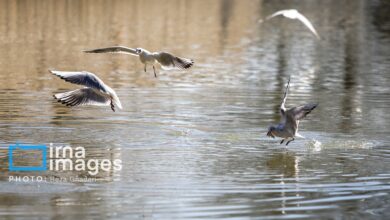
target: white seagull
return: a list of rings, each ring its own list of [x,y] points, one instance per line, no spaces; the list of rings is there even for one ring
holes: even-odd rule
[[[295,137],[303,137],[298,134],[298,129],[299,121],[309,114],[313,109],[317,107],[318,104],[308,104],[296,107],[291,108],[286,111],[285,104],[287,97],[287,93],[289,88],[290,78],[289,78],[284,95],[284,97],[280,107],[281,122],[275,126],[273,125],[268,128],[267,136],[274,138],[275,136],[283,138],[280,144],[287,140],[286,147],[291,141],[295,141]]]
[[[104,106],[111,106],[111,108],[115,113],[115,107],[116,105],[119,109],[123,109],[121,103],[114,90],[108,86],[99,78],[95,74],[85,71],[78,71],[70,72],[62,71],[48,70],[53,74],[68,82],[75,84],[86,86],[84,88],[62,93],[57,93],[53,97],[63,104],[65,104],[68,106],[91,105]]]
[[[268,20],[279,15],[282,15],[287,18],[293,19],[297,19],[303,23],[319,40],[320,38],[320,37],[310,21],[303,15],[295,9],[288,9],[286,10],[282,10],[278,11],[267,17],[266,16],[266,20]],[[264,22],[261,20],[259,20],[259,22]]]
[[[166,52],[150,52],[142,48],[137,48],[135,49],[122,46],[116,46],[112,47],[102,48],[90,50],[83,51],[86,53],[121,53],[128,54],[136,56],[139,56],[140,60],[144,65],[144,70],[146,73],[146,68],[148,64],[152,65],[153,67],[155,77],[157,77],[155,67],[154,65],[158,62],[163,69],[187,69],[193,66],[194,62],[192,59],[178,57]]]

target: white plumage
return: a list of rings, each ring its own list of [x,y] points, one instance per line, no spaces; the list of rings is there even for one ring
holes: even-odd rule
[[[115,107],[116,105],[119,109],[123,109],[121,103],[115,92],[112,88],[108,86],[99,78],[94,74],[86,71],[76,72],[70,72],[50,70],[51,73],[57,76],[66,81],[71,83],[85,86],[84,88],[62,93],[58,93],[53,96],[60,102],[69,106],[89,105],[106,106],[111,106],[112,111],[115,111]]]

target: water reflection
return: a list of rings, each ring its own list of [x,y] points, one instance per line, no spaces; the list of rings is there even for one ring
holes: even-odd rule
[[[289,178],[292,177],[299,177],[299,161],[297,157],[296,157],[294,153],[288,152],[286,150],[286,152],[274,154],[271,158],[267,160],[266,164],[269,169],[276,170],[285,177]]]

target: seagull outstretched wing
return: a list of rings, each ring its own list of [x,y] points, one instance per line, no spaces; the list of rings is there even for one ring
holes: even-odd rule
[[[68,82],[75,84],[81,85],[99,90],[103,92],[107,92],[109,90],[107,85],[99,78],[94,74],[86,71],[75,71],[71,72],[67,71],[60,71],[50,70],[48,71],[55,75]]]
[[[297,19],[301,21],[319,40],[320,38],[317,32],[312,24],[305,16],[298,12],[297,15]]]
[[[292,109],[289,109],[287,113],[291,115],[294,120],[300,120],[304,118],[307,115],[314,109],[319,105],[317,104],[309,103],[311,104],[308,104],[291,108]]]
[[[153,54],[155,58],[161,65],[163,69],[170,69],[174,68],[183,69],[187,69],[193,66],[194,62],[194,61],[190,59],[177,57],[169,53],[165,52],[159,52]]]
[[[75,90],[67,92],[55,94],[54,97],[56,99],[60,102],[69,106],[88,105],[111,105],[111,110],[115,111],[114,103],[118,108],[122,109],[121,103],[114,90],[108,86],[99,78],[95,74],[85,71],[71,72],[50,70],[51,73],[57,76],[66,81],[71,83],[85,86],[85,88]]]
[[[279,11],[278,11],[266,17],[266,20],[268,20],[279,15],[282,15],[286,12],[290,10],[281,10]]]
[[[99,49],[87,50],[86,50],[82,52],[89,53],[119,53],[128,54],[136,56],[140,55],[136,52],[136,50],[135,49],[122,46],[113,46],[115,47],[97,48]]]
[[[287,9],[285,10],[281,10],[274,13],[266,17],[266,20],[268,20],[279,15],[282,15],[287,18],[293,19],[297,19],[303,23],[319,40],[320,38],[320,36],[319,35],[312,24],[305,16],[295,9]],[[260,21],[262,21],[261,19]]]
[[[287,99],[288,92],[290,80],[290,77],[289,77],[287,85],[285,91],[283,99],[280,106],[280,112],[283,118],[283,116],[285,116],[286,109],[285,107],[285,103]]]
[[[111,99],[107,96],[103,95],[102,93],[91,88],[81,88],[83,89],[79,89],[67,92],[55,94],[54,97],[56,99],[63,104],[65,104],[68,106],[91,105],[102,106],[109,106],[111,101]]]

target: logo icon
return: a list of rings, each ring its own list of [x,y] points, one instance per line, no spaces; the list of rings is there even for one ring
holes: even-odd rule
[[[45,145],[25,145],[18,144],[14,145],[10,145],[8,153],[9,161],[9,171],[46,171],[47,169],[46,164],[47,149]],[[29,158],[31,159],[26,161],[35,162],[41,160],[41,165],[39,166],[35,166],[29,165],[25,166],[21,165],[15,165],[14,162],[20,158],[24,159]],[[41,151],[40,156],[37,156],[39,152],[40,151]],[[22,160],[25,161],[27,160]]]

